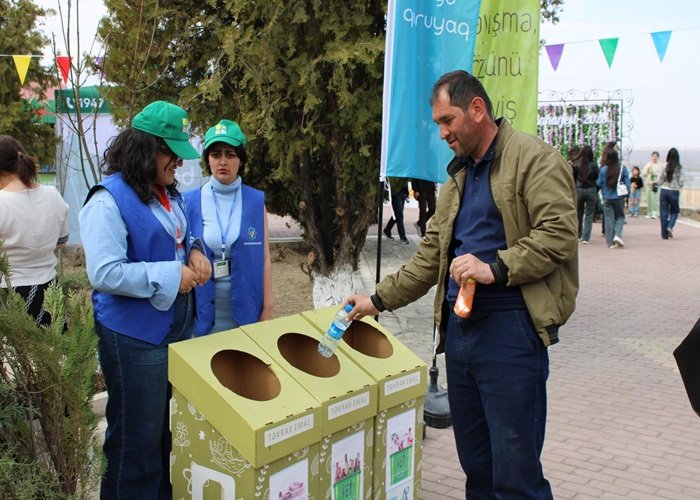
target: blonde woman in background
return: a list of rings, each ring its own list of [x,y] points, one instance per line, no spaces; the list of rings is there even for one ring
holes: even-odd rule
[[[647,213],[646,218],[656,219],[659,215],[659,185],[658,180],[663,166],[659,162],[659,153],[653,150],[650,161],[645,166],[642,171],[642,177],[646,186],[647,202]]]

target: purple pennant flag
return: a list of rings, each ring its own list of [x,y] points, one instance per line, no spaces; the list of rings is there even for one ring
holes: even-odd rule
[[[662,31],[650,33],[656,48],[658,56],[662,63],[668,46],[669,40],[670,42],[671,31]]]
[[[564,44],[555,44],[551,45],[546,45],[545,47],[554,71],[558,70],[557,69],[563,52]]]

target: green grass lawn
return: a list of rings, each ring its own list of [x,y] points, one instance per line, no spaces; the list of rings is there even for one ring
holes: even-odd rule
[[[56,174],[54,173],[38,173],[38,180],[40,184],[45,185],[55,185],[56,178]]]

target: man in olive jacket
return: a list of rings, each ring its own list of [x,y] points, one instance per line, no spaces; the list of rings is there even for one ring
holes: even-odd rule
[[[346,300],[355,306],[348,317],[352,318],[400,308],[424,296],[436,283],[435,316],[441,337],[439,350],[445,352],[450,407],[459,459],[467,477],[466,493],[469,498],[552,498],[551,488],[542,471],[540,456],[544,441],[546,414],[546,384],[549,368],[547,347],[557,342],[559,329],[573,313],[578,289],[577,222],[574,185],[568,164],[556,150],[536,138],[514,130],[504,119],[493,120],[490,100],[480,81],[462,70],[445,74],[435,83],[431,100],[433,118],[456,157],[447,166],[449,177],[441,189],[436,211],[423,242],[409,262],[379,283],[373,296],[353,295]],[[477,282],[472,315],[465,320],[452,312],[459,288],[469,277]]]

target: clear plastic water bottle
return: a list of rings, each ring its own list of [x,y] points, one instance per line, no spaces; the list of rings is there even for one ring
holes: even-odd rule
[[[352,321],[347,319],[348,313],[353,310],[354,305],[348,304],[343,308],[339,309],[334,318],[332,323],[325,334],[323,338],[318,345],[318,351],[323,357],[330,358],[336,349],[344,333]]]

